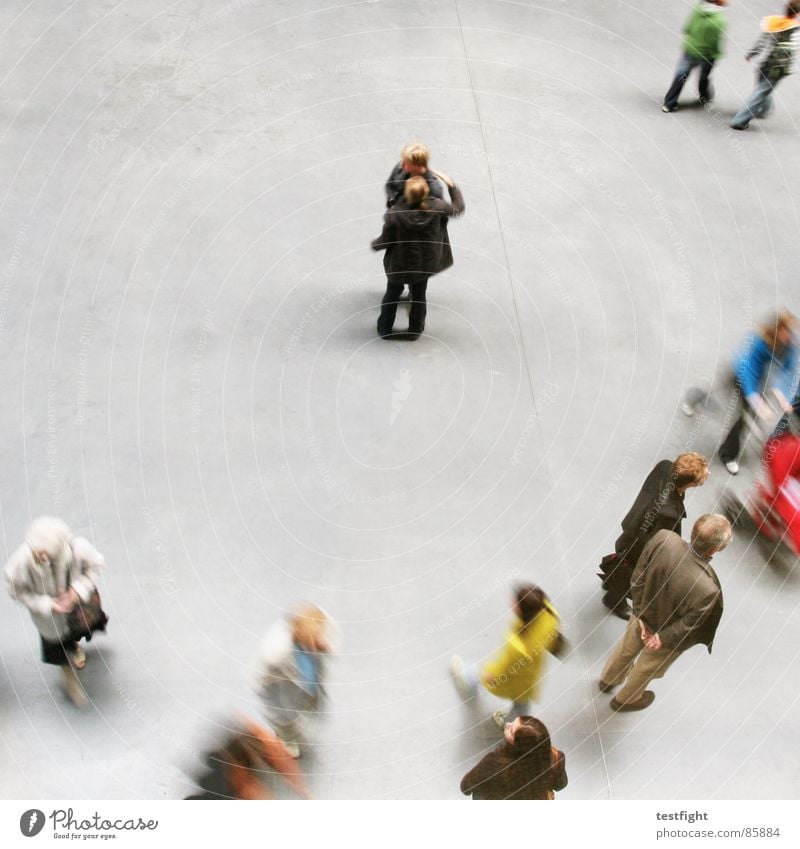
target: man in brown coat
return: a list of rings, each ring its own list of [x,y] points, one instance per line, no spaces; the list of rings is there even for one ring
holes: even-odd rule
[[[634,711],[649,707],[656,695],[646,688],[652,679],[660,678],[685,650],[696,644],[705,644],[710,652],[723,609],[721,584],[710,564],[713,555],[725,548],[732,538],[731,524],[724,516],[706,513],[695,522],[688,545],[676,532],[660,530],[645,547],[634,571],[632,583],[633,613],[623,636],[614,649],[603,670],[599,686],[601,692],[609,692],[620,684],[624,684],[610,705],[615,711]]]

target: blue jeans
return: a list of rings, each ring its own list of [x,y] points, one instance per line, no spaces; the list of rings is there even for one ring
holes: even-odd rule
[[[734,117],[731,124],[738,127],[746,127],[753,118],[765,118],[774,106],[772,100],[774,89],[782,77],[770,79],[759,71],[757,75],[756,86],[747,101]]]
[[[698,83],[698,87],[700,99],[705,102],[713,100],[714,93],[710,80],[710,76],[715,61],[684,54],[680,61],[670,87],[664,98],[664,105],[671,110],[677,107],[680,94],[692,70],[697,67],[701,68]]]

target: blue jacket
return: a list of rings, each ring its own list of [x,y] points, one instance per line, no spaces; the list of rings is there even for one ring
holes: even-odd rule
[[[756,334],[751,334],[733,364],[735,375],[742,388],[745,397],[759,393],[769,384],[780,390],[787,399],[791,399],[795,393],[797,353],[795,345],[789,345],[781,359],[774,355],[762,337]]]

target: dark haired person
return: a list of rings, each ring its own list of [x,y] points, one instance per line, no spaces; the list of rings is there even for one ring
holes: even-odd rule
[[[544,670],[545,653],[556,647],[559,636],[559,617],[544,592],[533,584],[521,584],[516,588],[512,606],[514,617],[502,647],[477,675],[476,670],[466,668],[461,658],[456,655],[451,659],[451,671],[460,694],[465,698],[473,696],[480,682],[489,693],[500,698],[510,699],[512,703],[508,712],[500,710],[494,712],[493,719],[500,729],[516,717],[529,714],[529,702],[537,697],[539,686]]]
[[[616,615],[623,619],[629,618],[628,597],[630,593],[631,576],[644,547],[659,530],[665,529],[673,531],[680,535],[682,520],[686,517],[684,498],[687,489],[701,486],[709,476],[708,461],[704,456],[694,452],[680,454],[674,461],[663,460],[658,463],[647,477],[631,508],[622,521],[622,533],[615,543],[615,553],[602,559],[600,576],[604,591],[603,604]]]
[[[534,717],[522,716],[505,725],[503,741],[483,758],[461,781],[460,788],[463,794],[472,796],[473,800],[551,800],[555,798],[554,792],[566,788],[568,780],[563,753],[551,745],[550,735],[544,724]]]
[[[757,72],[755,88],[746,102],[732,120],[731,127],[737,130],[746,130],[752,118],[765,118],[771,110],[774,89],[783,78],[793,72],[798,41],[798,29],[800,25],[797,18],[800,13],[800,0],[794,0],[786,5],[784,14],[769,16],[762,20],[762,33],[745,57],[747,62],[760,54],[763,58]]]

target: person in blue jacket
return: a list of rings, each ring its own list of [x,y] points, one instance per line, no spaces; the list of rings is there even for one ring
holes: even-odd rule
[[[719,456],[729,473],[737,474],[739,470],[738,460],[745,402],[759,418],[769,419],[772,413],[762,394],[767,388],[771,389],[784,413],[792,413],[792,403],[787,399],[795,397],[797,350],[794,329],[796,322],[795,316],[787,310],[782,310],[757,333],[750,336],[734,362],[734,375],[736,406],[736,420],[720,447]]]

